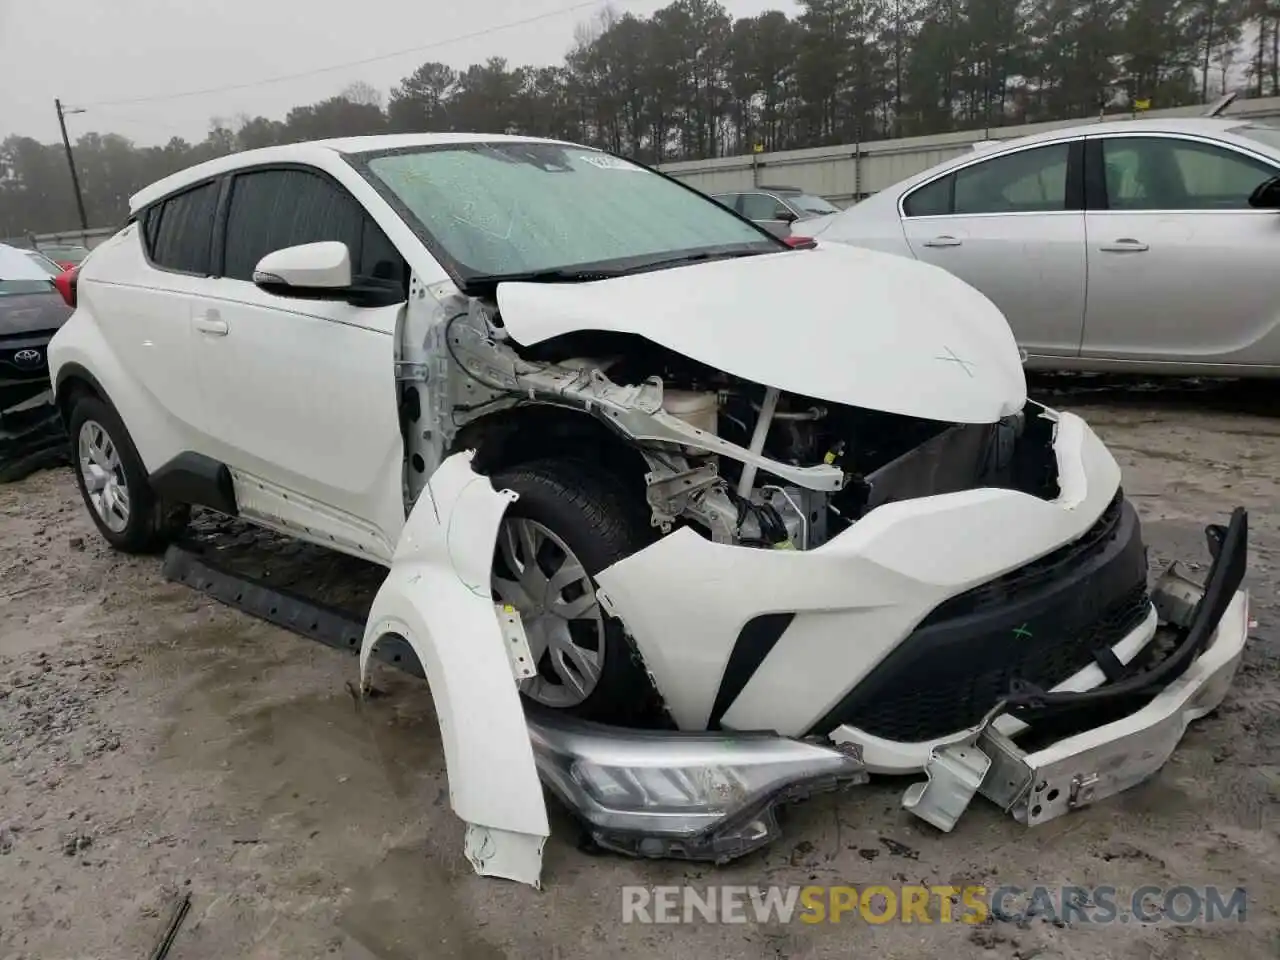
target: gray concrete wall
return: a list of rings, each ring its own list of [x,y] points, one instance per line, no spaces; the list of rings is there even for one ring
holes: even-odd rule
[[[56,233],[29,235],[24,237],[8,238],[0,238],[0,243],[26,248],[42,249],[62,245],[80,245],[92,249],[115,233],[119,228],[109,227],[86,230],[63,231]]]

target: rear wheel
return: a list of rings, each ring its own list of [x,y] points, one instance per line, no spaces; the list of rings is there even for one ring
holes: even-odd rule
[[[130,553],[147,553],[162,548],[185,528],[189,515],[189,507],[162,502],[150,487],[145,469],[123,424],[113,409],[98,397],[83,393],[74,403],[69,423],[77,483],[90,515],[102,536],[116,549]]]
[[[645,725],[658,718],[657,696],[619,621],[607,614],[599,603],[594,576],[649,543],[652,535],[641,511],[617,490],[617,486],[588,463],[547,459],[512,468],[493,476],[493,486],[520,494],[507,511],[500,528],[493,572],[493,594],[520,612],[539,673],[521,684],[522,693],[534,702],[600,722]]]

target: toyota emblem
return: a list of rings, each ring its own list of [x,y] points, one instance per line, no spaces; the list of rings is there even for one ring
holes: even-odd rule
[[[24,349],[15,352],[13,356],[15,362],[18,366],[26,368],[33,368],[39,365],[42,356],[40,351],[35,349]]]

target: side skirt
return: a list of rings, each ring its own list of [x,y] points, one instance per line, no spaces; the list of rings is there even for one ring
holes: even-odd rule
[[[201,555],[198,551],[182,545],[173,545],[167,550],[162,571],[167,580],[183,584],[228,606],[307,638],[355,655],[359,654],[366,622],[341,610],[322,604],[254,578],[226,570]],[[386,636],[373,653],[378,660],[419,678],[425,676],[417,657],[407,643],[398,637]]]

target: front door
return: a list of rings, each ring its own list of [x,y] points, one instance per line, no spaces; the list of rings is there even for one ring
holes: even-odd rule
[[[940,266],[980,290],[1002,310],[1020,347],[1035,356],[1076,356],[1082,335],[1086,285],[1084,215],[1076,189],[1079,147],[1068,141],[1015,151],[970,164],[918,188],[903,198],[903,230],[916,258]]]
[[[1089,142],[1090,160],[1101,167],[1086,217],[1089,280],[1083,356],[1122,361],[1185,364],[1280,363],[1280,211],[1251,209],[1246,201],[1256,186],[1280,172],[1267,162],[1223,144],[1170,135],[1096,137]]]
[[[320,174],[294,168],[245,172],[234,177],[227,213],[225,252],[219,277],[209,282],[209,293],[192,306],[199,372],[209,411],[209,433],[219,458],[235,472],[241,511],[287,528],[291,533],[387,562],[404,522],[402,486],[403,447],[394,382],[395,332],[404,305],[366,309],[338,301],[298,299],[266,293],[251,282],[260,257],[276,249],[323,240],[341,240],[349,245],[354,273],[404,281],[407,301],[407,265],[372,220],[340,185]]]
[[[777,198],[768,193],[743,193],[739,200],[739,212],[746,217],[776,236],[784,238],[790,235],[792,222],[796,219],[795,214]]]

